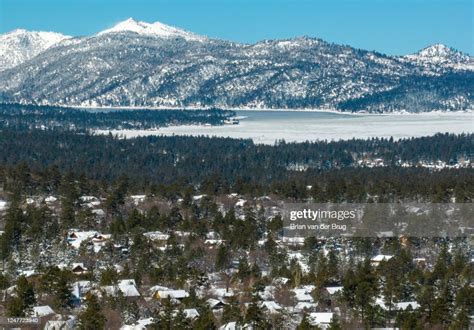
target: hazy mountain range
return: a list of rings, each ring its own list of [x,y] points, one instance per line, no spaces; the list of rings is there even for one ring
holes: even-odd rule
[[[185,107],[264,108],[326,108],[353,111],[367,110],[373,112],[404,110],[412,112],[436,110],[461,110],[474,108],[474,58],[442,44],[435,44],[416,53],[404,56],[389,56],[376,52],[357,49],[346,45],[338,45],[314,38],[304,37],[286,40],[266,40],[251,45],[205,37],[157,22],[152,24],[129,19],[95,35],[82,37],[72,37],[50,32],[35,32],[16,30],[0,36],[0,103],[11,103],[80,106]]]

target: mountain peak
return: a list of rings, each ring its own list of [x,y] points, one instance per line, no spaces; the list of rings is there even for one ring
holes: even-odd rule
[[[189,40],[200,40],[205,38],[203,37],[184,30],[180,29],[158,22],[153,23],[149,23],[141,21],[138,21],[133,18],[128,18],[109,29],[99,32],[98,35],[102,35],[112,33],[116,33],[129,32],[136,33],[142,35],[154,36],[164,38],[173,38],[180,37]]]
[[[404,57],[405,59],[426,65],[440,65],[454,68],[464,70],[474,70],[474,61],[472,57],[453,48],[440,43],[437,43],[422,49],[417,53],[405,56]]]
[[[424,57],[446,57],[454,55],[452,54],[461,53],[454,49],[440,43],[436,43],[421,50],[417,53],[415,54]]]

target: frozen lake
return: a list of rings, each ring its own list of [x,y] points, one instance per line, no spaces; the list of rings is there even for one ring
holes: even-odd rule
[[[131,130],[112,131],[113,134],[122,134],[128,137],[152,135],[173,135],[212,136],[253,139],[255,143],[272,144],[277,140],[283,139],[289,142],[298,142],[320,140],[336,140],[356,138],[391,137],[395,139],[433,135],[438,132],[461,133],[474,133],[474,112],[409,114],[369,115],[356,115],[322,112],[298,111],[252,111],[244,110],[235,112],[240,121],[240,125],[208,126],[193,125],[168,127],[157,130]]]

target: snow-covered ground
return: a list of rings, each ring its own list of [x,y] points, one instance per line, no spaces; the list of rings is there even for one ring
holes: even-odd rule
[[[110,131],[115,134],[121,134],[127,137],[154,135],[188,135],[195,136],[202,135],[237,138],[248,138],[253,139],[255,143],[272,144],[277,140],[284,139],[288,142],[300,142],[308,140],[336,140],[356,138],[387,137],[393,136],[395,139],[433,135],[438,132],[463,133],[474,133],[474,113],[457,112],[453,113],[395,114],[387,115],[352,115],[320,112],[264,111],[236,111],[240,121],[240,125],[208,126],[192,125],[172,126],[155,130],[134,130]],[[98,133],[108,133],[109,131],[98,131]]]

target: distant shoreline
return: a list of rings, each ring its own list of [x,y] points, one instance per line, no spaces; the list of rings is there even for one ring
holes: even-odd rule
[[[141,107],[133,106],[80,106],[67,105],[57,107],[84,109],[102,109],[106,110],[110,109],[123,110],[198,110],[207,110],[214,109],[236,111],[263,112],[302,112],[325,113],[329,113],[343,115],[369,115],[373,116],[388,115],[431,115],[436,114],[445,115],[454,114],[458,115],[463,114],[470,115],[474,115],[474,109],[462,110],[435,110],[424,112],[409,112],[405,110],[382,113],[375,113],[360,111],[362,112],[347,112],[334,109],[325,109],[317,108],[313,109],[307,108],[289,108],[285,109],[263,108],[224,108],[214,107],[216,108],[208,107],[165,107],[161,106],[157,107],[147,106],[139,106]]]

